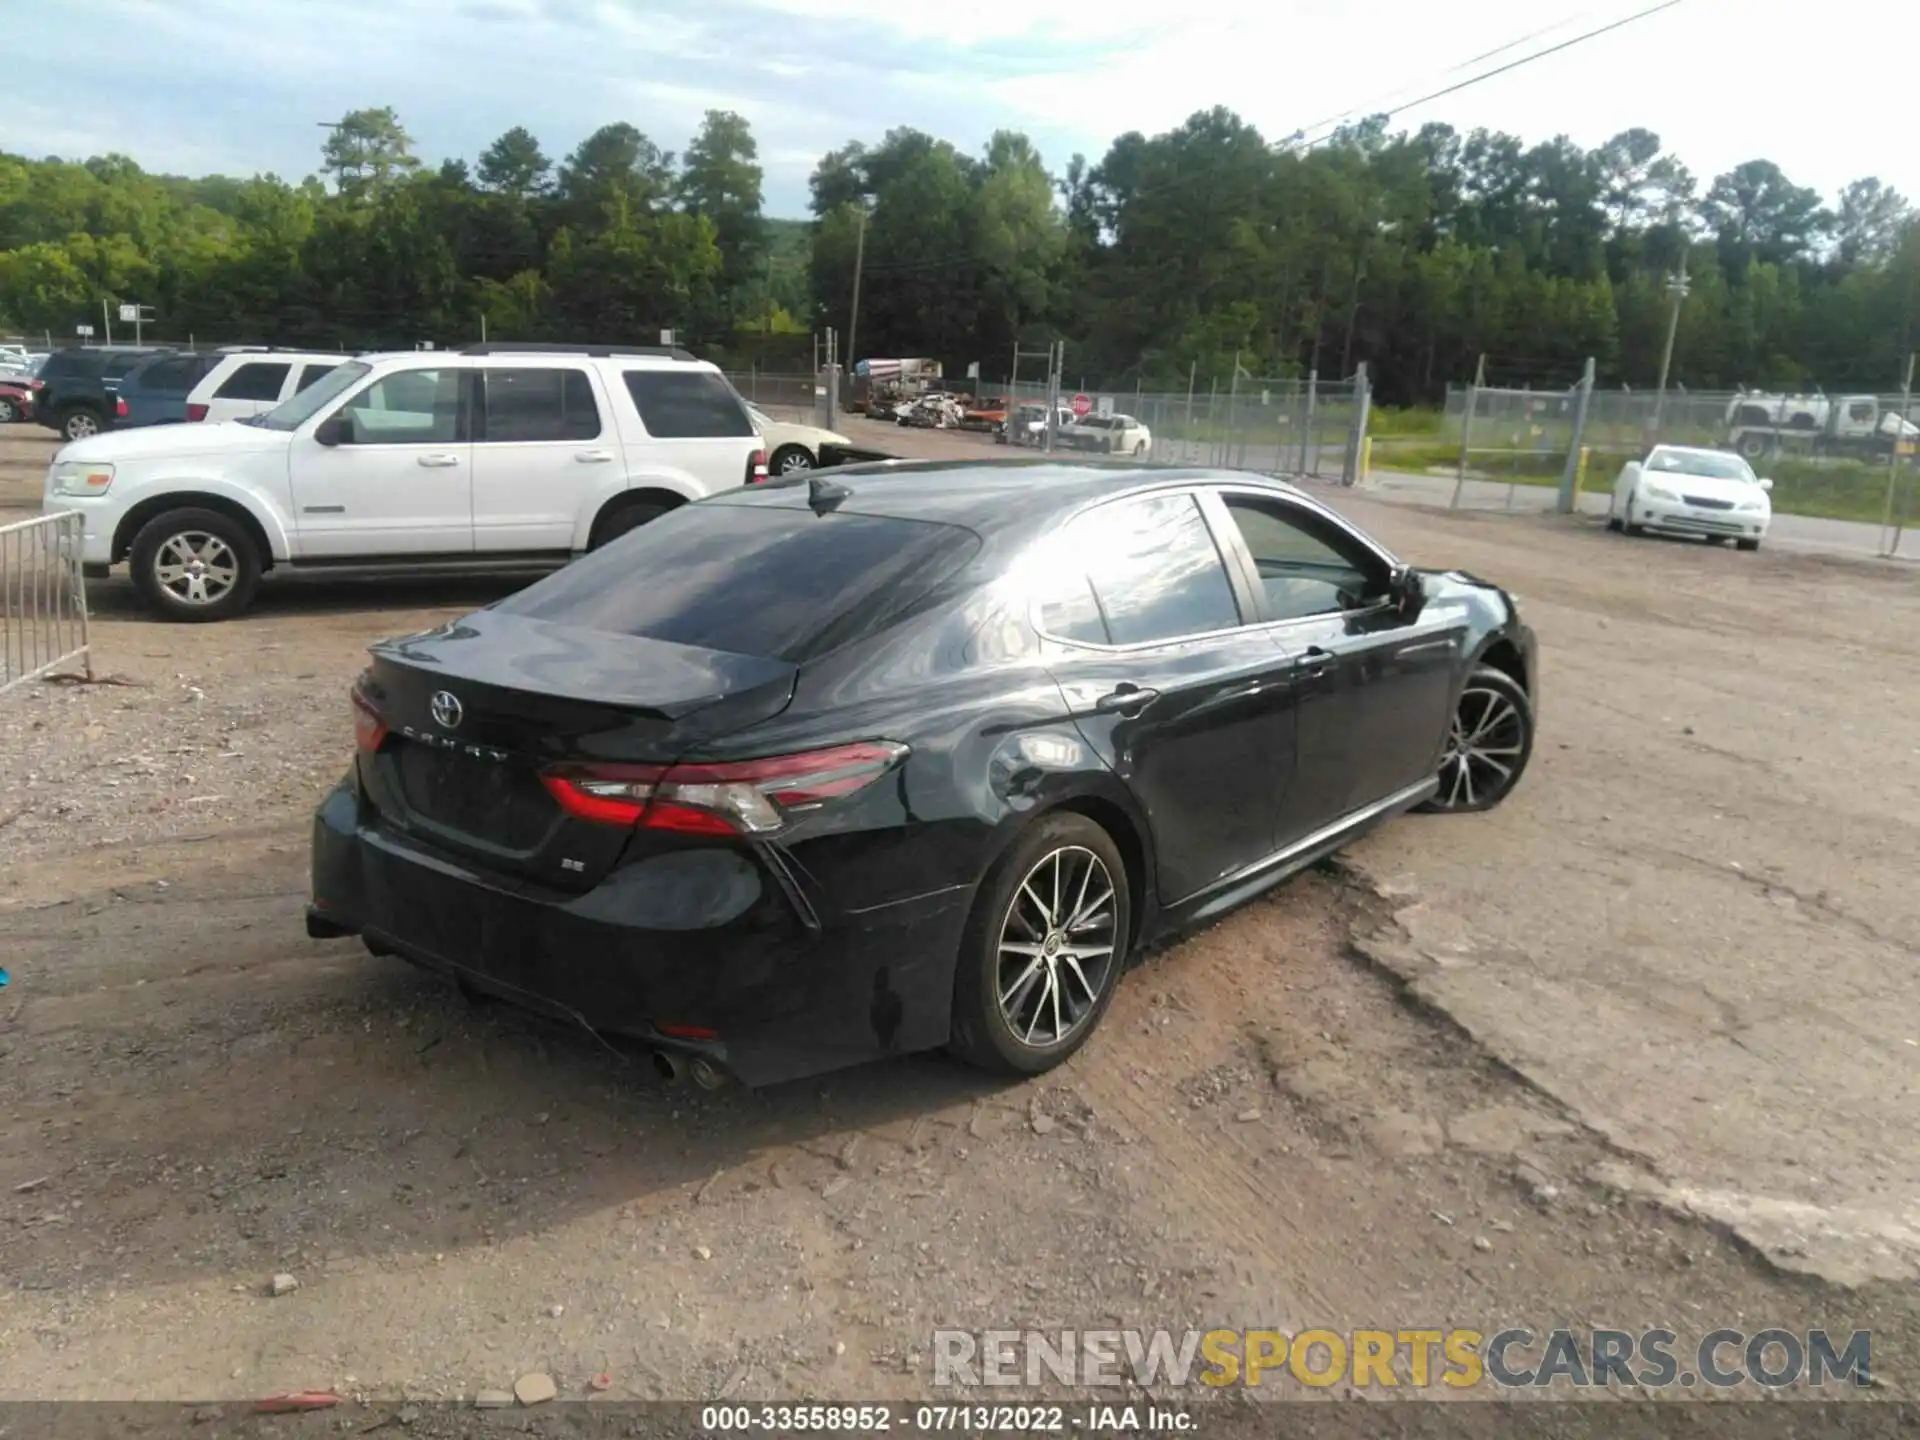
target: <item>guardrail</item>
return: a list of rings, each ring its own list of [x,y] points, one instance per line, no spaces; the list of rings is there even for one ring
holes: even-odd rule
[[[85,516],[72,512],[40,516],[0,527],[0,694],[77,661],[91,680],[90,627],[81,561]]]

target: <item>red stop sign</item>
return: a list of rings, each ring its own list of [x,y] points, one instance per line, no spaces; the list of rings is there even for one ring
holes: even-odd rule
[[[1071,409],[1076,417],[1084,417],[1092,411],[1093,403],[1090,397],[1083,393],[1077,393],[1071,399]]]

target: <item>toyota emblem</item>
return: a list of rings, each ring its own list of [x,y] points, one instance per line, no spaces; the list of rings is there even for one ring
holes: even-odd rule
[[[433,694],[430,701],[430,712],[433,719],[441,728],[450,729],[458,727],[463,719],[463,706],[460,700],[452,693],[442,690]]]

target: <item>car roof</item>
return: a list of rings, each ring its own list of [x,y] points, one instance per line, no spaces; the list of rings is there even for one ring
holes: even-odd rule
[[[844,467],[725,492],[707,502],[802,508],[809,504],[813,479],[833,484],[851,492],[836,508],[845,513],[963,525],[987,538],[1024,536],[1090,502],[1174,485],[1200,483],[1241,485],[1264,489],[1321,508],[1313,498],[1289,483],[1257,473],[1108,461],[1076,463],[1037,458],[993,461],[890,461]]]

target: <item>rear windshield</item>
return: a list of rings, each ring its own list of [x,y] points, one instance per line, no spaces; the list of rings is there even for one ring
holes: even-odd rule
[[[979,547],[978,536],[964,528],[922,521],[721,502],[688,506],[662,517],[502,602],[497,610],[559,624],[797,663],[879,633],[904,619],[969,562]]]

